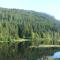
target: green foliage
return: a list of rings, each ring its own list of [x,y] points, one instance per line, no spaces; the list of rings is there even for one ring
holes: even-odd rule
[[[60,25],[59,21],[57,21],[54,17],[44,13],[42,13],[31,11],[22,10],[14,9],[9,9],[3,8],[5,9],[1,8],[0,9],[0,42],[2,40],[4,40],[2,41],[7,40],[7,42],[10,37],[10,40],[16,39],[14,40],[21,38],[26,39],[30,39],[34,41],[35,42],[33,42],[35,46],[35,44],[38,45],[39,43],[44,44],[59,44],[54,42],[55,41],[56,41],[60,40],[59,35],[60,37]]]
[[[41,44],[43,45],[60,44],[59,40],[60,42],[60,21],[57,21],[54,17],[44,13],[32,11],[25,10],[13,9],[0,8],[0,42],[6,42],[5,46],[4,44],[1,44],[0,47],[1,47],[0,50],[1,51],[0,54],[1,56],[1,53],[4,58],[1,60],[6,60],[5,56],[6,57],[11,59],[9,60],[16,60],[17,57],[17,60],[21,60],[19,59],[23,60],[34,60],[38,57],[36,56],[39,56],[40,50],[36,49],[38,50],[34,50],[34,48],[30,49],[29,48],[29,47],[30,45],[37,46]],[[18,51],[20,52],[18,56],[17,52],[18,54],[17,50],[18,52],[17,47],[18,43],[13,42],[15,39],[15,41],[18,40],[20,41],[22,39],[27,39],[31,41],[27,42],[24,42],[20,45],[22,45],[22,48]],[[22,51],[22,56],[21,54]],[[25,59],[20,59],[23,58]],[[28,48],[26,48],[27,46]],[[36,52],[37,51],[39,52]],[[26,56],[26,59],[25,58]]]

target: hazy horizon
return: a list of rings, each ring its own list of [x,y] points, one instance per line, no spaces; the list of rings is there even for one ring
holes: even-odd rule
[[[60,20],[60,14],[59,10],[60,12],[59,4],[60,6],[60,1],[58,0],[0,0],[0,7],[7,8],[14,8],[19,9],[30,10],[38,12],[41,12],[49,14],[53,16],[57,19]]]

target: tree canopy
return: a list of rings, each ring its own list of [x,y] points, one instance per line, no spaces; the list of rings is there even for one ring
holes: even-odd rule
[[[35,41],[31,44],[60,44],[58,41],[60,40],[60,21],[57,21],[54,17],[50,15],[45,13],[32,11],[20,9],[14,9],[0,8],[0,41],[12,41],[14,38],[16,40],[21,38],[24,39],[30,39],[31,41]]]

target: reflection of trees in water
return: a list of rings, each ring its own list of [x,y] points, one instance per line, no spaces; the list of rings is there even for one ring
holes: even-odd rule
[[[31,43],[27,44],[27,42],[23,42],[25,43],[18,43],[20,44],[16,43],[9,43],[9,46],[8,43],[2,43],[0,46],[0,60],[7,60],[5,59],[12,60],[37,60],[35,59],[43,57],[44,59],[48,57],[46,56],[50,56],[54,54],[54,52],[60,51],[60,48],[55,47],[57,48],[29,48],[30,44]]]
[[[56,60],[60,60],[60,58],[55,58],[57,59],[53,59]]]

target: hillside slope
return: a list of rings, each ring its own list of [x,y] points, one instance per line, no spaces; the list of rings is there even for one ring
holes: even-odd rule
[[[60,42],[59,43],[60,37],[60,21],[57,21],[54,17],[44,13],[32,11],[26,10],[24,10],[20,9],[22,10],[16,9],[10,9],[4,8],[0,8],[0,40],[3,41],[12,41],[13,39],[17,40],[15,39],[21,39],[19,38],[26,39],[30,39],[35,42],[33,42],[34,45],[43,44],[59,44]]]

